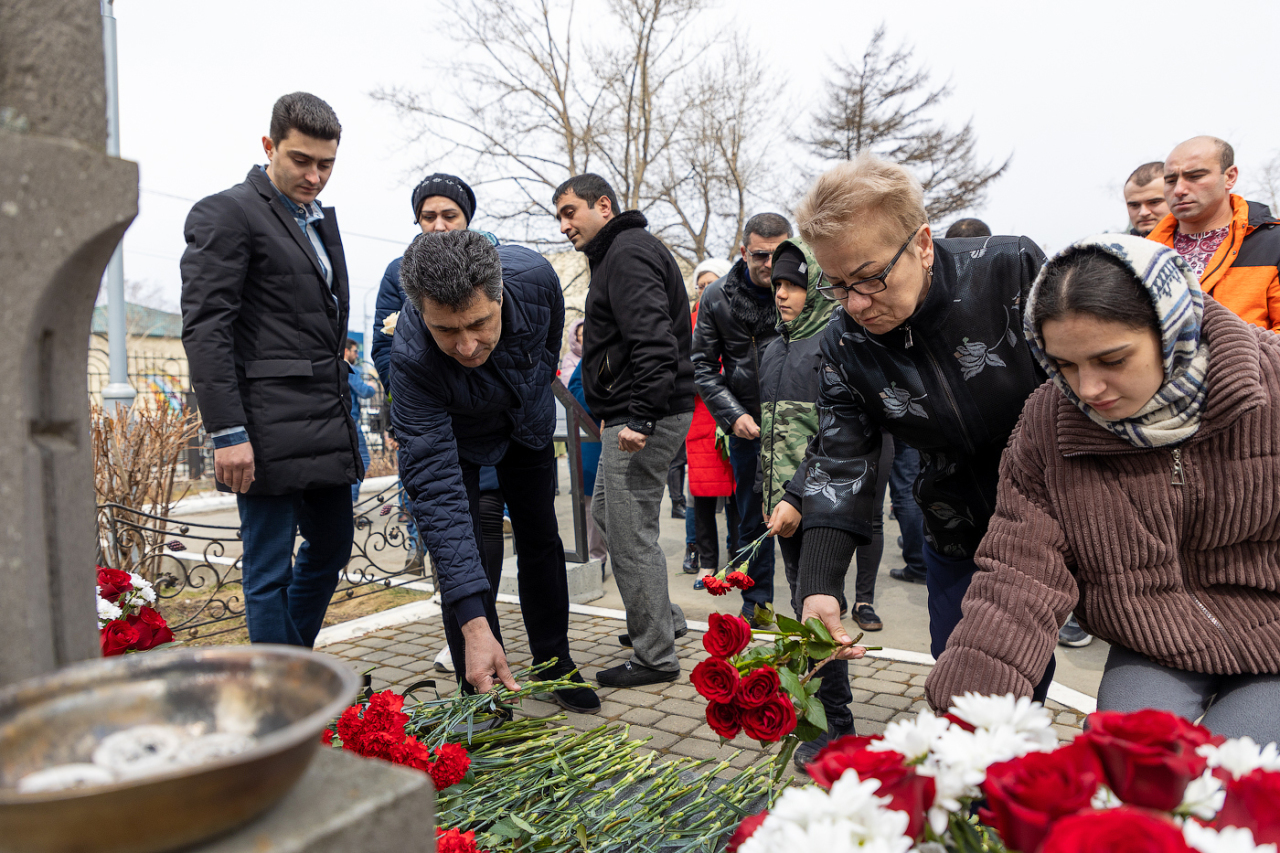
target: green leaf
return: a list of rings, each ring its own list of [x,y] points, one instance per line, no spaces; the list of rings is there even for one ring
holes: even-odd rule
[[[581,844],[584,851],[588,850],[588,837],[585,827],[581,824],[575,824],[575,832],[579,841]]]
[[[504,838],[513,839],[517,839],[523,834],[513,820],[513,816],[509,815],[494,823],[490,828],[489,831]]]
[[[786,616],[780,614],[776,616],[779,629],[788,633],[800,634],[804,634],[804,626],[799,622]]]
[[[803,685],[806,696],[812,696],[820,690],[822,682],[822,676],[816,675]]]
[[[804,715],[805,719],[825,732],[828,726],[825,710],[821,702],[816,695],[811,696],[807,696],[804,702]]]
[[[776,648],[781,654],[790,656],[798,654],[801,651],[802,643],[799,639],[788,638],[777,641]]]
[[[835,644],[819,641],[811,641],[808,645],[807,651],[809,657],[817,661],[824,660],[832,654],[836,648]]]
[[[793,697],[802,697],[806,694],[798,676],[788,668],[780,668],[778,672],[781,685],[784,690]]]
[[[834,639],[824,624],[816,617],[810,617],[805,623],[805,627],[809,629],[808,633],[823,642],[835,645]]]
[[[766,603],[764,604],[755,604],[753,614],[753,620],[758,627],[766,627],[775,624],[775,615],[771,604]]]
[[[821,736],[825,730],[825,727],[821,729],[809,722],[805,719],[801,719],[793,732],[802,742],[811,741]]]
[[[515,825],[531,835],[536,834],[536,829],[530,824],[514,814],[508,816]]]

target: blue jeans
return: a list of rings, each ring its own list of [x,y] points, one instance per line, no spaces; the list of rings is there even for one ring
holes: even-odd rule
[[[237,495],[243,545],[242,579],[250,641],[312,647],[343,568],[349,562],[354,536],[354,523],[349,486],[339,485],[279,495]],[[295,535],[301,534],[303,541],[294,560],[293,549]]]
[[[359,454],[364,464],[364,468],[366,472],[370,463],[370,457],[365,436],[363,429],[357,425],[357,432],[359,440]],[[358,503],[359,499],[359,493],[362,480],[359,480],[351,486],[351,495],[353,504]]]
[[[755,489],[759,464],[760,442],[759,438],[747,440],[732,435],[729,439],[731,465],[737,485],[734,496],[739,514],[739,546],[744,549],[765,533],[766,525],[763,513],[763,495]],[[744,615],[753,615],[755,605],[770,604],[773,600],[774,563],[774,538],[769,538],[762,543],[748,567],[747,573],[755,585],[742,593]]]
[[[919,573],[925,573],[925,565],[922,550],[924,545],[923,526],[923,514],[914,497],[913,486],[919,474],[921,462],[918,450],[895,438],[894,443],[895,451],[889,481],[890,497],[895,516],[899,524],[903,540],[902,554],[907,568]]]
[[[946,648],[948,639],[962,617],[962,602],[977,567],[973,559],[953,559],[942,556],[926,542],[923,549],[928,597],[929,624],[931,640],[931,653],[936,660]],[[1056,668],[1056,658],[1051,654],[1041,681],[1033,690],[1032,697],[1039,702],[1044,702]]]

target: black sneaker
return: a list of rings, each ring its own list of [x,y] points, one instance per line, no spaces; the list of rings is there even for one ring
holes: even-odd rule
[[[698,574],[700,571],[699,558],[696,546],[688,546],[681,570],[686,574]]]
[[[838,727],[822,733],[818,738],[802,743],[796,748],[793,758],[794,767],[800,772],[807,773],[807,766],[825,746],[841,737],[856,734],[852,723],[847,727]]]
[[[854,611],[855,620],[863,631],[881,631],[884,625],[874,610],[871,604],[867,603],[860,603],[855,606]]]
[[[633,647],[629,634],[616,635],[620,645],[629,648]],[[685,636],[688,632],[687,626],[674,632],[674,639],[679,639]]]
[[[619,665],[602,671],[597,674],[597,682],[604,687],[628,688],[676,681],[680,675],[680,670],[668,671],[657,670],[638,663],[633,660],[629,660]]]
[[[1058,643],[1063,646],[1077,648],[1089,645],[1093,641],[1093,636],[1087,633],[1081,628],[1073,613],[1059,632]]]
[[[890,577],[896,580],[919,584],[926,584],[926,573],[907,567],[903,568],[895,568],[890,570]]]

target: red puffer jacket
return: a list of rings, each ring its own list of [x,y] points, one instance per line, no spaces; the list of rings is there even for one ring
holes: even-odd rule
[[[695,405],[692,423],[686,439],[687,457],[687,473],[690,491],[696,497],[716,497],[733,495],[735,485],[733,473],[729,461],[715,445],[716,423],[700,396],[695,395]],[[697,311],[696,305],[693,311],[692,322],[696,325]]]

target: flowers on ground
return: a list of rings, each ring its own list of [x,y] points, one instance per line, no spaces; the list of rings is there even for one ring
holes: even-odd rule
[[[100,632],[100,644],[103,656],[113,656],[131,652],[146,651],[174,641],[174,636],[161,615],[150,606],[157,601],[153,586],[139,574],[98,566],[97,571],[97,614]]]
[[[420,770],[429,774],[437,791],[443,790],[463,780],[470,766],[470,758],[462,746],[447,742],[433,750],[404,731],[410,716],[402,711],[404,697],[388,690],[372,695],[367,705],[358,703],[347,708],[338,718],[335,730],[326,730],[322,738],[326,744],[341,747],[364,757],[375,758]]]

